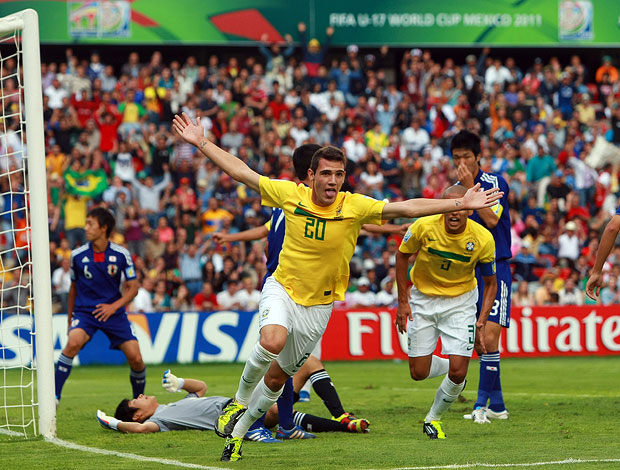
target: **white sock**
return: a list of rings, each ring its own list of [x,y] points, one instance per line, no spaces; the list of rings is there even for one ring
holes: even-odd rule
[[[267,387],[263,378],[253,392],[250,401],[247,411],[242,416],[234,427],[232,434],[233,437],[244,437],[252,424],[265,413],[270,409],[273,404],[277,401],[283,390],[284,386],[277,391],[273,391]]]
[[[429,422],[439,420],[444,412],[449,408],[454,401],[456,401],[465,384],[465,380],[460,384],[456,384],[450,380],[448,376],[446,375],[438,389],[432,406],[425,419],[425,422]]]
[[[256,386],[264,375],[273,361],[277,359],[278,355],[272,353],[264,348],[257,342],[246,362],[239,384],[238,390],[234,398],[243,405],[248,406],[253,392]]]
[[[448,373],[449,369],[449,359],[440,357],[433,354],[431,363],[430,372],[427,378],[432,378],[440,376],[444,376]]]

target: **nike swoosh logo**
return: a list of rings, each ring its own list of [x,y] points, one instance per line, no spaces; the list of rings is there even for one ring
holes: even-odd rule
[[[307,209],[307,206],[306,206],[300,201],[299,200],[298,205],[301,207],[306,207]]]
[[[437,239],[434,239],[429,237],[428,240],[429,241],[437,241]]]
[[[243,375],[242,377],[241,377],[244,382],[249,384],[253,383],[251,381],[247,381],[244,377]]]

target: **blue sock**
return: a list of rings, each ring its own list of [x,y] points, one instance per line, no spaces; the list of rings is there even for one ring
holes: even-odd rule
[[[286,382],[282,393],[278,399],[277,403],[278,407],[278,419],[280,427],[286,430],[292,430],[295,426],[293,419],[293,409],[294,399],[293,382],[290,376]]]
[[[250,427],[248,431],[248,432],[263,427],[265,427],[265,421],[264,423],[265,418],[265,414],[264,414],[254,422]]]
[[[495,386],[496,381],[499,376],[499,359],[500,355],[498,351],[484,354],[480,357],[480,375],[477,401],[474,406],[474,409],[478,407],[486,407],[488,401]]]
[[[58,361],[56,365],[55,378],[55,390],[56,398],[60,400],[63,387],[67,379],[70,374],[72,367],[73,358],[67,356],[61,353],[59,357]]]
[[[496,364],[497,370],[495,383],[490,395],[490,399],[489,408],[494,411],[499,412],[506,410],[505,405],[503,398],[501,383],[500,374],[500,364],[499,353],[497,353],[498,358]]]
[[[137,398],[139,395],[144,393],[145,388],[146,376],[146,368],[141,371],[135,371],[132,369],[130,369],[130,380],[132,388],[133,394],[133,398]]]

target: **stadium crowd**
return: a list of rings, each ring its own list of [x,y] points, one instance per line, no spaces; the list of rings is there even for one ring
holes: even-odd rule
[[[448,58],[440,64],[429,50],[394,51],[385,46],[372,55],[351,44],[344,53],[330,52],[331,28],[320,41],[307,38],[304,24],[299,24],[299,48],[287,34],[285,44],[260,44],[260,55],[241,55],[222,61],[214,54],[202,65],[193,57],[165,57],[158,51],[146,60],[133,51],[119,70],[102,62],[98,54],[78,59],[69,48],[64,63],[42,63],[53,290],[58,300],[57,311],[65,311],[70,282],[70,250],[86,242],[84,226],[87,209],[100,203],[112,210],[118,223],[112,240],[130,248],[142,287],[133,303],[133,311],[256,309],[265,269],[263,243],[216,243],[213,233],[243,231],[266,223],[271,212],[250,189],[239,186],[170,131],[173,115],[182,112],[201,120],[208,137],[264,175],[293,180],[292,151],[304,142],[342,147],[348,159],[346,189],[392,200],[417,197],[439,197],[445,187],[458,181],[449,153],[450,137],[465,128],[483,137],[482,169],[502,174],[510,185],[515,305],[584,304],[583,285],[594,260],[600,234],[618,206],[619,187],[617,168],[594,169],[585,162],[599,137],[620,145],[620,94],[617,69],[607,55],[597,70],[588,70],[576,54],[564,65],[556,58],[519,64],[512,58],[502,60],[485,48],[462,64]],[[352,285],[345,302],[347,306],[396,305],[394,259],[401,237],[362,233],[351,267]],[[620,302],[620,247],[615,248],[609,262],[601,303]],[[13,157],[24,145],[7,119],[0,142],[3,166],[21,166]],[[7,209],[14,199],[4,198],[2,227],[18,226],[24,215]],[[5,111],[14,105],[11,78],[3,80]],[[17,175],[0,179],[3,193],[24,184]],[[3,75],[11,77],[11,60],[4,62]]]

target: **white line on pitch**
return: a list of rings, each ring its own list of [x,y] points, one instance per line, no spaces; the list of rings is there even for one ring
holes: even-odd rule
[[[556,393],[552,393],[536,392],[536,396],[555,398],[617,398],[619,395],[611,393],[607,395],[601,394],[572,394],[568,393],[564,394]],[[436,391],[436,388],[431,388],[413,387],[409,388],[405,387],[392,387],[388,390],[397,391],[423,392]],[[532,392],[509,392],[503,391],[504,396],[523,396],[532,397]],[[339,390],[347,388],[345,387],[339,387]]]
[[[620,462],[620,459],[565,459],[567,460],[542,462],[522,463],[514,463],[500,464],[482,463],[460,464],[454,464],[438,466],[398,467],[390,470],[429,470],[452,469],[485,468],[498,468],[521,467],[530,467],[554,465],[581,464],[584,463],[613,463]]]
[[[84,446],[60,439],[56,438],[50,438],[45,440],[56,445],[70,449],[104,455],[109,455],[138,461],[158,463],[172,466],[189,468],[207,470],[220,470],[224,467],[219,467],[205,466],[197,464],[187,463],[175,460],[142,456],[140,455]]]

